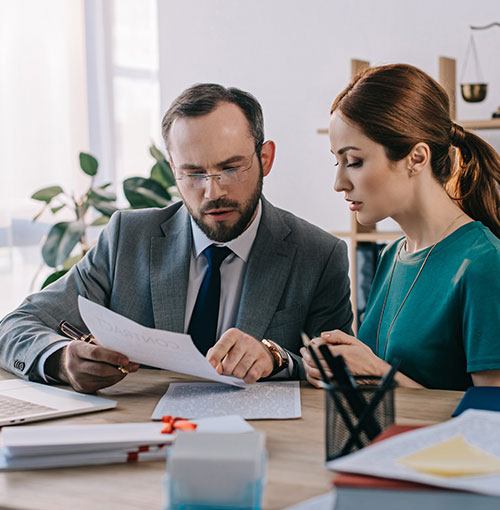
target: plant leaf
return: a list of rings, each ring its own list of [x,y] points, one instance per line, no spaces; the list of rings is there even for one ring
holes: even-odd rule
[[[99,217],[90,224],[90,226],[99,226],[106,225],[109,221],[110,217],[106,215],[102,215]]]
[[[63,189],[59,186],[50,186],[52,187],[47,187],[39,190],[30,197],[35,200],[46,202],[48,204],[53,198],[61,193],[63,193]]]
[[[99,189],[105,189],[110,186],[111,186],[111,184],[113,183],[109,182],[104,184],[100,186],[99,185]]]
[[[160,184],[166,189],[176,185],[176,182],[170,166],[167,161],[165,164],[157,162],[151,169],[150,178]]]
[[[50,267],[56,267],[63,263],[68,257],[75,246],[80,240],[82,235],[85,231],[85,223],[78,221],[71,222],[60,222],[52,226],[42,247],[42,256],[45,263]]]
[[[48,204],[46,203],[45,203],[38,213],[34,216],[32,220],[33,222],[37,220],[43,213],[45,211]]]
[[[55,214],[60,210],[64,208],[65,207],[67,206],[64,204],[62,205],[51,208],[52,213]]]
[[[63,265],[63,270],[69,271],[68,270],[70,269],[83,258],[84,255],[82,251],[76,255],[68,257],[64,262]]]
[[[172,186],[176,186],[175,178],[171,167],[168,161],[163,153],[154,145],[152,145],[149,150],[151,155],[156,159],[157,163],[152,167],[150,175],[151,179],[155,180],[161,184],[167,189]]]
[[[91,155],[87,153],[80,152],[79,156],[80,164],[81,169],[89,176],[95,176],[97,173],[98,165],[98,161]]]
[[[116,194],[112,192],[105,191],[101,189],[97,188],[91,188],[89,192],[89,197],[91,200],[106,201],[111,202],[116,200],[117,198]]]
[[[149,149],[150,153],[158,162],[162,160],[165,160],[166,158],[162,151],[157,148],[154,144],[152,144]]]
[[[114,205],[113,205],[108,202],[93,201],[92,204],[93,207],[102,214],[109,217],[116,211],[119,209]]]
[[[151,179],[139,177],[132,177],[127,179],[123,183],[123,187],[124,193],[132,208],[163,207],[171,204],[171,197],[167,190],[157,182]]]
[[[62,270],[60,270],[56,271],[47,277],[45,281],[43,283],[41,287],[41,290],[48,286],[50,284],[57,280],[69,271],[65,269]]]

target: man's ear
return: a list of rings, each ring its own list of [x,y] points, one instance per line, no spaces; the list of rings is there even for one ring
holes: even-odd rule
[[[261,149],[261,159],[263,171],[263,175],[266,176],[270,173],[274,160],[275,153],[276,147],[274,142],[269,140],[264,143]]]
[[[420,173],[424,168],[430,165],[431,157],[431,152],[428,144],[423,142],[419,142],[413,147],[407,157],[408,168],[410,176],[416,175]]]

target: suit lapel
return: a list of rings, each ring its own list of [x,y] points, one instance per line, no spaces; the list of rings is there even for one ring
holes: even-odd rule
[[[173,216],[161,225],[165,237],[151,237],[151,251],[150,278],[155,328],[177,332],[184,332],[185,309],[189,274],[192,239],[189,217],[185,208],[181,207]]]
[[[276,311],[285,288],[296,252],[296,246],[286,240],[290,230],[277,213],[273,206],[263,199],[263,215],[255,241],[251,251],[245,277],[240,305],[237,318],[236,327],[257,338],[262,338],[270,323]]]

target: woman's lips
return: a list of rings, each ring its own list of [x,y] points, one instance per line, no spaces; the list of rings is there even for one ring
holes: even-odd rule
[[[349,203],[349,209],[352,211],[356,211],[360,209],[363,204],[362,202],[355,201],[351,200],[347,200]]]

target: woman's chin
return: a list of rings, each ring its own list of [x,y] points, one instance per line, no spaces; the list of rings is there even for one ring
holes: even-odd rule
[[[357,213],[356,214],[356,219],[358,223],[364,226],[369,227],[373,227],[378,220],[379,222],[379,220],[359,212]]]

